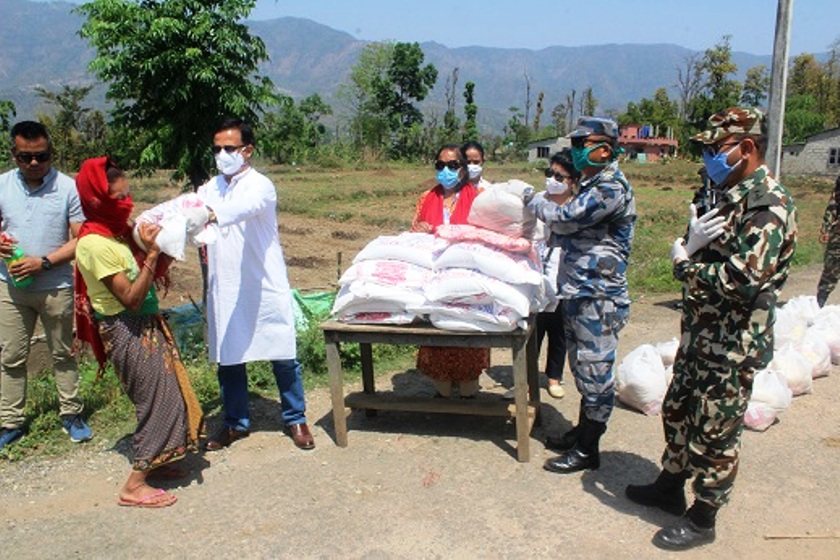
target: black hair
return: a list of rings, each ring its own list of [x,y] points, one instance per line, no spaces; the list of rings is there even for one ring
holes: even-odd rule
[[[214,131],[213,135],[215,135],[226,130],[235,129],[239,130],[241,136],[241,140],[244,145],[250,145],[255,146],[255,137],[252,126],[241,118],[226,118],[220,123]]]
[[[466,154],[469,149],[475,149],[480,153],[482,161],[486,160],[485,155],[485,151],[483,147],[479,142],[475,141],[468,141],[462,145],[460,149],[466,158]]]
[[[108,156],[106,162],[106,177],[109,184],[111,184],[118,179],[126,176],[126,173],[112,157]]]
[[[46,127],[41,123],[34,121],[22,121],[15,124],[10,131],[11,147],[15,149],[15,139],[19,136],[26,140],[32,141],[42,138],[46,138],[50,149],[52,148],[51,140]]]
[[[579,180],[581,176],[581,172],[577,170],[574,166],[571,154],[571,148],[564,148],[553,154],[550,159],[549,164],[555,164],[560,165],[574,180]]]

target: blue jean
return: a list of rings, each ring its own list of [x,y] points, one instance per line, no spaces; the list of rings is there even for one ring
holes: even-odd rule
[[[229,365],[219,365],[217,372],[222,398],[225,425],[232,429],[250,430],[250,420],[248,383],[246,363]],[[287,426],[306,422],[304,390],[302,379],[302,367],[296,359],[270,361],[280,397],[282,419]]]

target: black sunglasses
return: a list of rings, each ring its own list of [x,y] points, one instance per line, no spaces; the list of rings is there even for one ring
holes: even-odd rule
[[[571,178],[571,176],[558,172],[553,171],[551,168],[545,169],[545,175],[548,179],[552,177],[561,182]]]
[[[451,170],[459,170],[461,167],[461,162],[457,160],[451,160],[446,162],[439,160],[435,164],[435,169],[439,171],[444,169],[444,167],[448,167]]]
[[[50,160],[51,154],[48,150],[43,152],[17,152],[13,155],[18,162],[26,164],[30,163],[34,159],[39,163],[43,163]]]
[[[214,154],[219,154],[223,148],[226,153],[232,153],[239,149],[245,147],[245,145],[233,146],[235,145],[229,145],[219,146],[215,145],[210,148]]]

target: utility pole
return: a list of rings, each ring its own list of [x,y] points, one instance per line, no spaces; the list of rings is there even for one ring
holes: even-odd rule
[[[786,87],[788,72],[789,39],[793,5],[793,0],[778,0],[770,89],[769,95],[768,122],[768,144],[766,160],[773,175],[779,179],[781,175],[781,154],[784,123],[786,92]]]

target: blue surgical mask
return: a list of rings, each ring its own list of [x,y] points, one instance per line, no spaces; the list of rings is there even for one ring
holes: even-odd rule
[[[739,144],[737,144],[725,152],[720,152],[710,156],[704,149],[702,156],[708,177],[715,183],[719,185],[723,185],[735,168],[742,162],[741,158],[733,165],[729,165],[727,161],[729,154],[737,148]]]
[[[608,165],[610,161],[600,162],[594,162],[589,159],[589,154],[595,150],[606,145],[606,143],[602,142],[587,148],[581,147],[571,147],[571,154],[574,167],[578,171],[582,171],[587,167],[591,166],[600,167],[604,167]]]
[[[452,170],[445,166],[441,171],[437,171],[436,178],[439,184],[443,186],[443,188],[448,190],[454,188],[459,182],[459,170]]]

